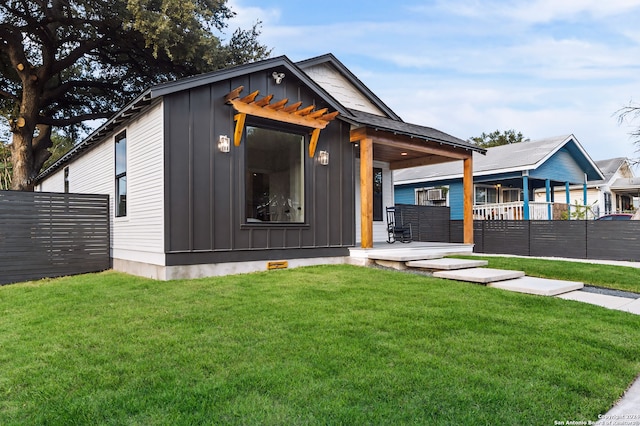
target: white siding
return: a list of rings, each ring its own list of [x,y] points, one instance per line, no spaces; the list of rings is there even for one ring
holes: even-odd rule
[[[111,234],[112,258],[164,265],[164,201],[163,110],[162,103],[158,102],[125,127],[119,129],[91,150],[69,164],[69,180],[70,192],[110,194]],[[115,136],[126,129],[127,143],[127,216],[115,218]],[[40,190],[50,192],[64,192],[64,177],[62,168],[41,183]]]
[[[305,69],[305,73],[343,105],[348,108],[383,116],[385,114],[379,109],[341,74],[331,67],[326,64],[319,64],[319,65]]]
[[[394,200],[392,174],[388,163],[374,161],[373,166],[382,169],[383,179],[383,221],[373,221],[373,242],[382,242],[387,241],[388,235],[386,225],[386,207],[394,206]],[[356,189],[355,194],[356,216],[356,241],[361,242],[361,225],[360,214],[361,210],[360,201],[360,161],[356,160]]]
[[[60,170],[53,174],[49,176],[46,180],[41,182],[35,189],[40,192],[56,192],[60,193],[64,192],[64,169],[60,169]]]

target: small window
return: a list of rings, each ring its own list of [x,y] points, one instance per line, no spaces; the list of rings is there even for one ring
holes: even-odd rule
[[[517,202],[522,201],[523,197],[523,191],[520,189],[503,189],[502,194],[502,202],[508,203],[509,202]]]
[[[115,175],[116,197],[116,202],[115,211],[116,217],[122,217],[127,215],[127,162],[126,133],[123,132],[115,137]]]
[[[245,200],[246,222],[251,223],[269,222],[290,223],[304,223],[305,219],[304,178],[304,156],[305,136],[298,134],[256,127],[246,126]]]
[[[373,168],[373,221],[383,221],[383,173],[381,168]]]
[[[475,185],[475,204],[477,205],[492,204],[497,203],[497,188],[490,186],[481,186]]]
[[[64,191],[65,193],[69,193],[69,168],[68,166],[64,168]]]
[[[611,193],[605,192],[604,195],[604,204],[605,214],[610,214],[612,211],[612,197]]]

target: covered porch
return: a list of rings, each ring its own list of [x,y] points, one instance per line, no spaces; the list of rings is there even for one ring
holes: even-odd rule
[[[463,186],[463,210],[464,244],[473,244],[473,152],[485,153],[485,150],[467,142],[431,128],[406,123],[367,113],[354,111],[357,120],[352,123],[350,139],[357,151],[360,163],[359,171],[359,197],[360,247],[364,249],[374,248],[374,188],[376,184],[374,174],[374,162],[388,164],[390,171],[462,160]]]
[[[475,220],[552,220],[575,219],[591,219],[587,201],[587,194],[586,173],[582,182],[568,181],[563,182],[531,176],[526,170],[520,176],[497,179],[477,179],[474,188],[474,195],[473,216]],[[579,199],[575,196],[577,187],[581,187]]]

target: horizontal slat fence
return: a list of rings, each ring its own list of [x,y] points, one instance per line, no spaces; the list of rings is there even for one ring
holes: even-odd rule
[[[640,221],[555,220],[551,221],[498,220],[474,221],[474,252],[479,253],[504,254],[545,257],[562,257],[580,259],[600,259],[607,260],[640,261]],[[463,243],[463,222],[459,220],[448,220],[450,209],[442,207],[397,205],[396,208],[408,212],[405,217],[410,219],[414,230],[419,229],[418,233],[414,232],[414,240],[426,242],[442,242]],[[448,240],[443,240],[444,234],[448,234]],[[440,212],[436,214],[437,208]]]
[[[396,208],[396,221],[403,225],[411,224],[412,229],[413,239],[417,241],[442,242],[449,242],[451,238],[449,225],[450,211],[449,207],[407,205],[403,204],[399,204],[395,206]]]
[[[5,191],[0,191],[0,284],[107,270],[110,266],[110,257],[109,200],[107,195],[69,194]]]

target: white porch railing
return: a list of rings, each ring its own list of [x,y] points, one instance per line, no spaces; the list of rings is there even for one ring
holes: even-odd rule
[[[473,205],[473,212],[474,220],[525,220],[524,209],[524,202],[510,202],[508,203],[501,203],[478,205]],[[529,202],[529,220],[550,220],[553,216],[553,203],[549,202]],[[551,216],[549,213],[551,210]]]

